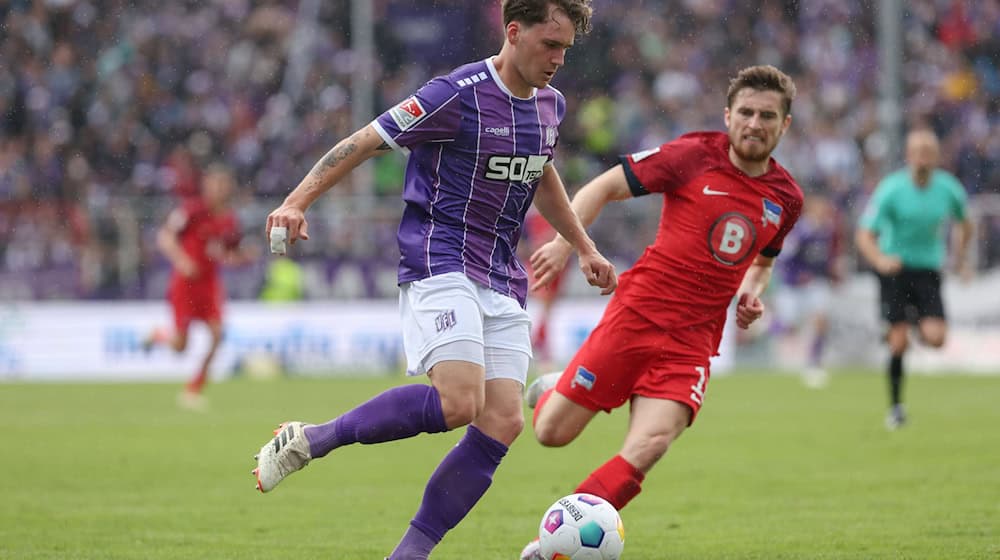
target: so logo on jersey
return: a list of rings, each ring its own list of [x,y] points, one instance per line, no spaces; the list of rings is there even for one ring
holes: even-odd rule
[[[757,233],[753,220],[738,212],[730,212],[722,215],[713,223],[709,230],[708,239],[709,248],[714,258],[722,264],[733,266],[738,264],[747,258],[751,253],[755,245]]]
[[[544,166],[548,160],[548,156],[542,155],[518,156],[508,156],[494,155],[488,159],[485,171],[485,178],[493,180],[530,183],[542,177]]]

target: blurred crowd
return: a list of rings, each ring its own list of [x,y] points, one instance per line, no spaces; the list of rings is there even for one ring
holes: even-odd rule
[[[0,10],[0,299],[161,298],[168,268],[154,245],[155,230],[181,198],[197,193],[202,169],[212,161],[229,164],[242,186],[234,205],[246,227],[248,243],[262,243],[264,217],[334,143],[352,131],[352,81],[363,75],[375,84],[370,119],[430,78],[461,63],[494,55],[501,41],[499,2],[383,0],[373,0],[375,54],[369,61],[353,50],[349,0],[175,0],[8,0]],[[571,111],[562,130],[557,165],[571,191],[615,161],[619,154],[650,147],[693,129],[721,129],[727,79],[743,66],[761,63],[775,64],[796,79],[799,95],[793,106],[793,123],[776,156],[809,192],[826,192],[851,224],[884,171],[897,164],[879,120],[877,3],[860,0],[791,0],[758,3],[733,0],[595,0],[594,31],[574,45],[554,84],[566,94]],[[943,166],[956,174],[972,196],[1000,197],[1000,0],[913,0],[902,4],[904,126],[930,125],[942,136]],[[377,297],[395,294],[395,228],[400,212],[402,157],[395,154],[377,158],[345,186],[342,198],[327,197],[310,213],[312,240],[294,247],[306,284],[305,297]],[[652,238],[659,207],[652,197],[614,206],[593,228],[601,250],[627,265]],[[265,281],[269,258],[228,274],[231,295],[255,298]],[[981,221],[979,261],[982,267],[1000,265],[1000,208]]]

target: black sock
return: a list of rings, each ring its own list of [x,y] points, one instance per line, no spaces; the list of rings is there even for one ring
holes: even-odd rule
[[[902,355],[894,355],[890,358],[888,371],[889,377],[891,404],[894,406],[901,403],[901,395],[903,378]]]

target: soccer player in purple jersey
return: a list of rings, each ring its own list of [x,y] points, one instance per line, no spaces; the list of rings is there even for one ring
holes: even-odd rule
[[[841,233],[836,208],[829,198],[818,192],[805,197],[802,214],[796,226],[785,239],[782,264],[778,270],[784,287],[775,296],[775,308],[782,332],[798,332],[804,339],[807,349],[806,367],[802,372],[802,380],[809,388],[821,388],[827,383],[828,375],[823,366],[823,355],[829,327],[829,317],[833,300],[833,291],[841,276],[842,261],[840,257]]]
[[[431,384],[409,384],[389,390],[322,425],[284,422],[260,451],[254,471],[260,491],[269,492],[286,476],[343,445],[380,443],[469,425],[465,434],[429,478],[421,505],[390,559],[425,559],[448,531],[461,521],[486,491],[502,458],[523,427],[522,394],[531,355],[530,320],[524,308],[528,285],[524,267],[515,253],[527,209],[531,202],[578,251],[580,266],[589,283],[609,295],[618,284],[614,268],[597,250],[570,205],[565,189],[551,161],[566,108],[564,96],[549,85],[577,34],[589,30],[590,0],[503,0],[505,39],[499,55],[466,65],[435,79],[333,148],[267,218],[267,233],[275,226],[286,227],[288,242],[309,238],[304,212],[316,199],[366,159],[392,149],[409,153],[403,196],[406,206],[398,231],[400,304],[409,374],[427,374]]]

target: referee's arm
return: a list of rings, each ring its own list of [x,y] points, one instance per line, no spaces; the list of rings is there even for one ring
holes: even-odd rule
[[[881,275],[886,276],[896,274],[902,267],[902,263],[898,257],[890,256],[885,254],[880,250],[875,232],[867,227],[862,226],[857,228],[855,236],[855,243],[859,251],[866,261]]]

